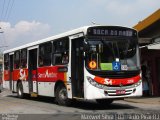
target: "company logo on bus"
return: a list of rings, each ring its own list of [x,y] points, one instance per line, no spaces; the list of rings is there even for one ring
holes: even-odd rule
[[[40,73],[38,74],[38,78],[56,78],[57,77],[57,73],[49,72],[47,69],[45,73]]]
[[[112,80],[106,78],[105,80],[104,78],[104,84],[108,85],[112,85]]]
[[[136,32],[134,30],[125,28],[113,27],[114,28],[108,27],[109,28],[105,27],[104,28],[102,27],[96,27],[98,28],[92,27],[94,28],[89,28],[88,31],[88,35],[97,36],[120,36],[131,37],[136,36]]]

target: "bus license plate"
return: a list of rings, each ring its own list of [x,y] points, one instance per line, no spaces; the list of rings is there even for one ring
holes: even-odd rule
[[[116,90],[116,94],[118,95],[123,94],[125,94],[125,90]]]

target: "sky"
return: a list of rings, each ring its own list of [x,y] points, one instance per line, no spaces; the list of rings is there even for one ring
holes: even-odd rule
[[[157,10],[160,9],[160,0],[0,0],[0,32],[4,32],[0,34],[0,51],[7,49],[13,48],[24,44],[42,39],[51,36],[71,30],[80,27],[88,25],[92,25],[92,22],[103,25],[119,25],[123,26],[132,27],[140,21],[144,19]],[[6,45],[8,47],[2,47]]]

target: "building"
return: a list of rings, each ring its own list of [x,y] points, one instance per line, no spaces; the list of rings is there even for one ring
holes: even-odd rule
[[[1,94],[2,86],[2,54],[0,54],[0,92]]]
[[[140,36],[139,42],[141,53],[141,64],[142,66],[146,66],[146,70],[145,72],[146,76],[149,86],[149,95],[156,96],[160,96],[160,9],[158,9],[158,10],[143,20],[141,21],[136,25],[134,27],[139,33],[139,38]]]

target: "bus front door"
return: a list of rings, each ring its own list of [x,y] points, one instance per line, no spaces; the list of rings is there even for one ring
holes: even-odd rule
[[[36,96],[35,92],[36,94],[38,90],[36,89],[38,89],[37,84],[37,48],[35,49],[29,50],[29,58],[28,65],[29,63],[28,67],[28,71],[29,75],[28,74],[29,89],[29,93],[32,94],[30,95],[34,97],[34,93]]]
[[[84,79],[84,70],[83,65],[84,67],[83,52],[82,48],[83,42],[83,38],[81,37],[82,38],[77,38],[72,40],[71,56],[71,75],[72,91],[72,96],[74,97],[78,97],[82,98],[84,97],[84,93],[83,89],[84,89],[83,85]]]
[[[13,84],[13,54],[11,55],[9,55],[9,84],[10,90],[13,90],[14,92],[14,88],[12,88],[12,86],[14,87],[14,85],[11,84]]]

